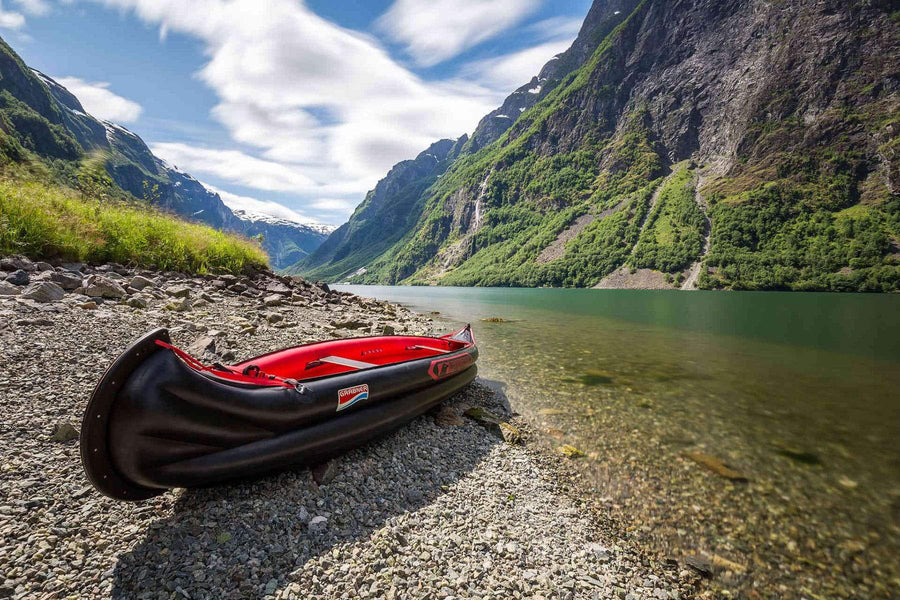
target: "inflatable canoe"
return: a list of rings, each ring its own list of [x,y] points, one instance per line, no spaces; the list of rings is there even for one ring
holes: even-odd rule
[[[83,419],[80,441],[82,462],[89,480],[101,493],[119,500],[143,500],[171,488],[205,486],[302,465],[314,465],[386,433],[420,415],[472,381],[476,374],[477,347],[469,325],[445,337],[387,336],[344,339],[302,345],[266,354],[233,366],[205,365],[172,345],[165,329],[154,330],[132,344],[107,370],[93,392]]]

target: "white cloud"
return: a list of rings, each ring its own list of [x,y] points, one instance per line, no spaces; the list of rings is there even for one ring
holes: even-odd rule
[[[524,18],[538,8],[541,0],[395,0],[386,13],[379,18],[378,27],[392,38],[403,44],[419,65],[427,66],[433,65],[453,57],[465,50],[474,46],[521,22]]]
[[[134,12],[145,22],[202,39],[209,59],[198,75],[221,100],[212,113],[236,140],[256,148],[267,162],[278,163],[295,172],[303,172],[322,186],[317,195],[334,194],[336,188],[370,189],[395,163],[414,156],[433,141],[466,133],[502,99],[501,95],[480,85],[425,81],[394,61],[376,40],[318,17],[302,4],[293,0],[197,0],[188,4],[180,0],[94,0],[110,7]],[[330,118],[321,119],[324,110]]]
[[[311,207],[324,212],[330,212],[341,213],[349,215],[356,207],[358,202],[351,200],[335,198],[319,198],[309,203]]]
[[[40,16],[46,15],[51,9],[50,4],[45,0],[14,0],[17,5],[19,5],[24,12],[31,15]]]
[[[138,104],[114,93],[108,89],[110,84],[105,82],[88,82],[76,77],[55,77],[54,79],[75,95],[83,105],[86,111],[95,117],[119,123],[136,121],[142,113],[142,107]]]
[[[396,162],[413,157],[439,138],[454,138],[472,130],[482,116],[496,107],[509,92],[528,81],[553,54],[565,48],[557,37],[572,27],[556,20],[528,27],[530,37],[548,43],[489,62],[481,61],[450,80],[426,81],[393,59],[377,40],[320,18],[296,0],[90,0],[114,9],[133,12],[137,17],[163,31],[188,35],[201,41],[207,60],[196,76],[219,97],[211,115],[225,127],[233,140],[242,144],[241,150],[175,143],[154,143],[152,151],[183,169],[240,186],[270,192],[288,192],[309,200],[301,209],[316,215],[350,214],[355,205]],[[444,29],[446,20],[456,20],[459,28],[451,24],[454,48],[468,47],[520,21],[543,0],[510,0],[413,3],[400,0],[388,11],[422,9]],[[429,37],[440,38],[442,31],[431,31]]]
[[[243,210],[252,213],[259,213],[284,219],[299,223],[307,224],[318,223],[315,219],[308,217],[277,202],[260,200],[255,198],[231,193],[203,182],[202,185],[212,192],[219,194],[224,204],[233,210]]]
[[[526,29],[526,31],[537,33],[541,39],[547,40],[552,39],[566,39],[573,40],[579,32],[583,22],[583,17],[572,17],[559,16],[548,18],[530,25]]]
[[[209,174],[248,187],[269,191],[281,191],[300,192],[315,188],[316,184],[297,169],[293,169],[281,164],[257,158],[236,150],[221,150],[196,147],[181,143],[155,143],[150,146],[152,152],[161,158],[187,172]]]
[[[19,29],[25,25],[25,17],[20,13],[12,11],[7,11],[3,9],[2,2],[0,2],[0,28],[11,29]]]
[[[503,56],[474,62],[467,65],[464,69],[464,73],[481,81],[486,85],[509,92],[528,82],[534,76],[538,74],[543,65],[556,55],[566,50],[571,44],[571,40],[564,40],[545,43]]]

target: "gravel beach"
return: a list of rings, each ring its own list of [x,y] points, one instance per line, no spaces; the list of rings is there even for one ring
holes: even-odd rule
[[[0,598],[564,598],[669,599],[693,597],[694,574],[676,565],[651,560],[616,536],[617,526],[579,498],[577,476],[564,459],[530,442],[530,425],[511,413],[502,395],[478,381],[433,411],[380,441],[364,446],[312,471],[304,469],[230,486],[171,492],[142,503],[122,503],[102,497],[90,487],[81,469],[76,432],[88,397],[103,370],[131,341],[154,327],[167,326],[175,343],[206,360],[235,361],[277,348],[333,337],[388,333],[434,333],[432,320],[393,305],[367,300],[294,279],[262,274],[252,277],[189,277],[173,273],[135,272],[116,265],[62,267],[7,258],[0,265],[0,396],[4,417],[0,423]],[[477,406],[512,422],[525,443],[508,444],[498,428],[485,426],[464,415]]]

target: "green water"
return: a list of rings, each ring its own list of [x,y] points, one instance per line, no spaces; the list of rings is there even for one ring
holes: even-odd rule
[[[631,523],[636,536],[663,553],[719,555],[749,567],[747,573],[730,582],[739,587],[765,582],[815,594],[867,593],[888,598],[897,591],[896,559],[900,546],[900,296],[850,294],[455,288],[340,286],[361,295],[399,302],[446,322],[447,329],[461,322],[472,322],[480,347],[479,376],[502,383],[512,407],[546,432],[546,444],[572,443],[589,454],[581,464],[595,492]],[[726,480],[683,456],[697,451],[717,458],[749,479],[746,484]],[[481,321],[495,316],[506,320],[500,323]]]

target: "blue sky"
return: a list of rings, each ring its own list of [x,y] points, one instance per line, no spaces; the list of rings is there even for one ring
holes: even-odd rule
[[[588,0],[167,0],[0,0],[0,33],[28,64],[67,85],[93,115],[120,123],[139,134],[156,153],[220,192],[229,205],[295,219],[339,225],[395,162],[413,157],[435,140],[472,132],[479,118],[497,106],[507,94],[530,79],[546,61],[569,46],[592,2]]]

